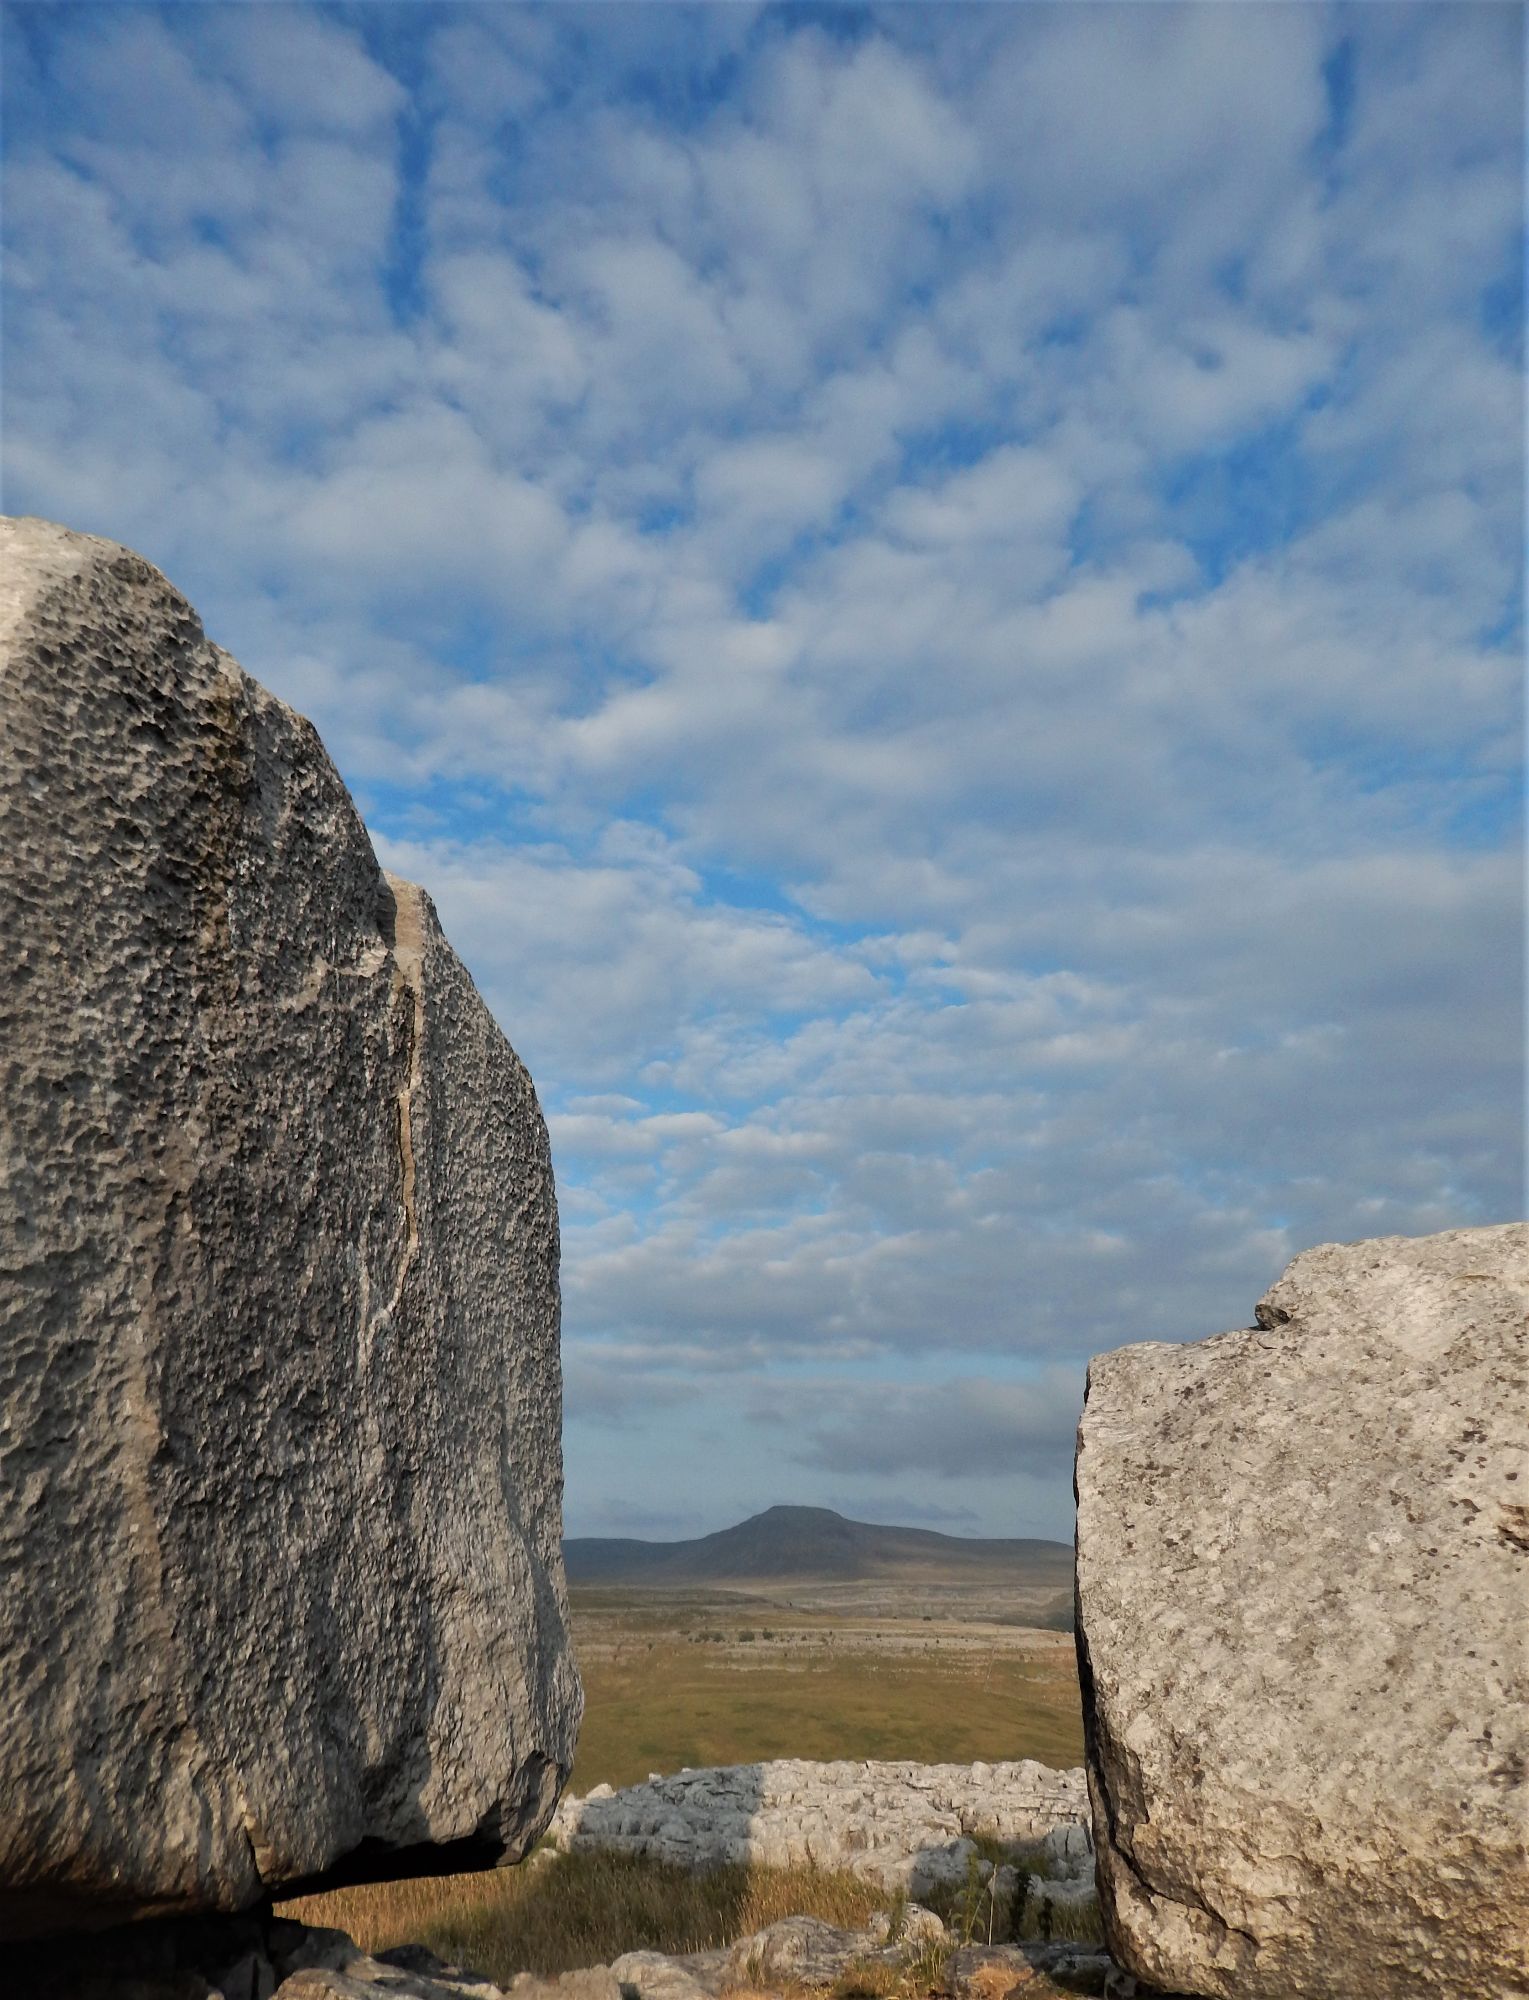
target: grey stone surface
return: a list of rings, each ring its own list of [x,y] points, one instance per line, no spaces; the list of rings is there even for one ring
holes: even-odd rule
[[[562,1562],[557,1220],[547,1138],[531,1082],[443,937],[427,895],[383,876],[352,802],[313,730],[206,639],[192,609],[150,565],[118,546],[27,519],[0,527],[0,956],[0,1938],[202,1908],[233,1910],[296,1878],[418,1871],[420,1846],[454,1842],[462,1864],[521,1852],[545,1824],[571,1760],[581,1699],[568,1648]]]
[[[339,1933],[315,1933],[327,1942],[315,1951],[299,1945],[289,1953],[285,1965],[288,1974],[274,1990],[273,2000],[507,2000],[499,1986],[469,1969],[447,1963],[420,1945],[406,1945],[368,1955]],[[606,1980],[604,1990],[593,1981],[590,1990],[575,1989],[569,2000],[619,2000],[612,1983]],[[226,1992],[221,2000],[240,2000],[240,1996]],[[553,2000],[550,1987],[538,2000]],[[338,1938],[338,1947],[326,1941]]]
[[[1483,2000],[1529,1994],[1529,1376],[1529,1226],[1516,1225],[1320,1248],[1298,1257],[1257,1308],[1258,1327],[1185,1346],[1142,1343],[1093,1361],[1077,1453],[1079,1641],[1100,1889],[1113,1953],[1134,1974],[1160,1987],[1253,2000],[1342,1995],[1348,2000],[1394,2000],[1428,1993]]]
[[[964,1879],[974,1833],[991,1833],[1008,1842],[1048,1841],[1047,1856],[1055,1872],[1092,1878],[1093,1860],[1084,1771],[1058,1772],[1033,1761],[932,1766],[911,1761],[782,1761],[686,1771],[618,1791],[599,1785],[586,1798],[565,1797],[552,1820],[551,1837],[564,1851],[606,1849],[690,1867],[727,1863],[844,1868],[914,1897]]]
[[[906,1902],[901,1905],[896,1938],[891,1935],[894,1928],[890,1911],[874,1914],[868,1924],[866,1934],[874,1945],[908,1945],[942,1941],[946,1936],[946,1928],[941,1918],[934,1912],[914,1902]],[[998,1872],[1011,1878],[1002,1887],[1011,1895],[1017,1880],[1017,1871],[1011,1868]]]
[[[734,1983],[760,1988],[801,1985],[828,1986],[855,1961],[877,1950],[869,1933],[839,1927],[813,1916],[799,1915],[777,1921],[734,1945],[727,1967]]]
[[[523,1971],[513,1977],[507,1990],[509,2000],[622,2000],[621,1987],[611,1968],[597,1966],[553,1975],[538,1975]]]
[[[638,1950],[618,1956],[609,1969],[623,2000],[706,2000],[720,1992],[728,1959],[726,1953],[667,1955],[653,1950]]]
[[[419,1967],[405,1968],[360,1953],[342,1969],[310,1969],[297,1972],[275,1989],[274,2000],[506,2000],[500,1988],[457,1968],[441,1967],[437,1976]],[[221,1996],[221,2000],[237,2000],[232,1994]]]

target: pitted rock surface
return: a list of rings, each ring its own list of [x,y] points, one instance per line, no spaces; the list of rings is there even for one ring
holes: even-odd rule
[[[974,1833],[991,1833],[1006,1841],[1047,1843],[1047,1855],[1059,1873],[1092,1877],[1093,1861],[1084,1770],[1059,1772],[1032,1761],[970,1765],[927,1765],[909,1761],[778,1761],[689,1771],[618,1791],[599,1786],[585,1798],[565,1797],[552,1820],[550,1835],[564,1851],[602,1848],[690,1867],[730,1863],[846,1869],[917,1897],[939,1884],[963,1881]]]
[[[674,1955],[651,1950],[636,1950],[617,1957],[609,1968],[622,2000],[714,2000],[721,1994],[728,1969],[729,1955],[725,1950]]]
[[[773,1990],[781,1986],[825,1986],[832,1983],[859,1958],[867,1954],[868,1934],[835,1925],[813,1916],[799,1915],[778,1921],[736,1944],[726,1966],[733,1984]]]
[[[1115,1957],[1155,1986],[1243,2000],[1408,2000],[1425,1993],[1486,2000],[1529,1993],[1529,1229],[1520,1224],[1317,1248],[1297,1258],[1257,1308],[1258,1327],[1185,1346],[1142,1343],[1092,1362],[1077,1455],[1079,1645],[1101,1898]]]
[[[427,895],[381,872],[360,818],[314,730],[207,640],[192,609],[153,567],[119,546],[25,519],[0,524],[0,957],[0,1494],[0,1938],[200,1909],[236,1910],[294,1879],[420,1872],[422,1846],[454,1843],[460,1864],[522,1852],[545,1824],[571,1760],[581,1700],[568,1646],[562,1561],[557,1219],[547,1137],[531,1082],[443,937]]]

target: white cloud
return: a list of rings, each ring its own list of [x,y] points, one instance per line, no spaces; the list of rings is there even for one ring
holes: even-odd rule
[[[306,10],[36,10],[7,67],[6,500],[143,547],[195,600],[214,636],[314,717],[374,819],[384,860],[422,882],[547,1098],[564,1202],[572,1461],[603,1481],[615,1423],[633,1505],[674,1517],[672,1426],[701,1490],[765,1505],[853,1456],[884,1494],[910,1453],[962,1514],[1002,1532],[1006,1500],[1045,1511],[1014,1462],[1060,1450],[1062,1389],[1003,1387],[1005,1355],[1075,1371],[1090,1345],[1231,1325],[1301,1243],[1501,1215],[1518,1203],[1521,869],[1514,840],[1522,694],[1510,640],[1522,552],[1522,386],[1487,306],[1518,269],[1521,23],[1512,11],[1254,7],[894,10],[838,35],[779,11],[440,9],[407,35]],[[949,1441],[978,1420],[990,1472],[957,1491]],[[929,1373],[941,1355],[979,1359],[992,1398]],[[795,1411],[796,1438],[738,1414]],[[1325,83],[1349,61],[1350,105]]]
[[[1084,1384],[1077,1370],[1053,1369],[1032,1382],[1004,1382],[974,1376],[932,1386],[870,1388],[845,1382],[838,1396],[823,1399],[815,1390],[810,1407],[805,1399],[797,1417],[804,1434],[796,1455],[806,1465],[840,1474],[906,1475],[914,1471],[931,1472],[945,1480],[970,1478],[973,1474],[1070,1470]]]

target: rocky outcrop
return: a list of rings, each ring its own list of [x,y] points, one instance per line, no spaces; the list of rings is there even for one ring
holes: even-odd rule
[[[1321,1248],[1299,1256],[1257,1308],[1257,1327],[1186,1346],[1133,1345],[1093,1361],[1078,1444],[1078,1634],[1101,1899],[1114,1956],[1156,1986],[1247,2000],[1343,1995],[1349,2000],[1400,2000],[1425,1993],[1488,2000],[1529,1993],[1529,1345],[1529,1227],[1515,1225]]]
[[[0,1990],[32,2000],[462,2000],[505,2000],[500,1988],[474,1971],[446,1963],[412,1944],[368,1955],[343,1932],[275,1918],[264,1908],[242,1916],[141,1922],[82,1938],[35,1940],[0,1953]],[[575,1975],[535,2000],[621,2000],[619,1986],[603,1968],[594,1975]]]
[[[674,1955],[636,1950],[603,1965],[551,1975],[516,1973],[503,1988],[479,1972],[442,1960],[426,1948],[408,1944],[368,1954],[342,1933],[292,1924],[223,1920],[199,1950],[185,1923],[167,1927],[182,1936],[143,1949],[145,1925],[122,1937],[124,1959],[110,1975],[55,1945],[23,1947],[7,1957],[2,1970],[19,1983],[4,1987],[31,2000],[723,2000],[730,1994],[773,1989],[796,1995],[840,1980],[874,1993],[879,1982],[904,1992],[921,1990],[933,1968],[919,1958],[932,1943],[942,1992],[952,2000],[1004,2000],[1019,1986],[1027,2000],[1063,2000],[1081,1994],[1130,1996],[1135,1982],[1122,1981],[1101,1947],[1069,1941],[959,1947],[941,1935],[889,1943],[887,1918],[857,1932],[794,1916],[725,1948]]]
[[[0,1149],[0,1936],[23,1936],[162,1912],[241,1909],[275,1886],[514,1858],[540,1833],[570,1763],[581,1698],[568,1649],[562,1568],[557,1220],[547,1138],[531,1082],[444,939],[427,895],[382,874],[354,806],[312,728],[207,641],[191,608],[156,570],[125,549],[37,521],[10,521],[0,540],[0,844]]]
[[[1135,1982],[1123,1981],[1101,1945],[1071,1940],[962,1945],[930,1912],[909,1905],[895,1939],[885,1913],[858,1932],[803,1915],[782,1919],[724,1949],[671,1956],[649,1951],[627,1953],[610,1966],[622,2000],[724,2000],[728,1994],[800,1994],[805,1991],[939,1993],[951,2000],[1007,2000],[1017,1987],[1036,2000],[1060,2000],[1063,1995],[1110,1994],[1129,2000]],[[535,1981],[513,1981],[508,2000],[561,2000],[561,1996],[535,1992]]]
[[[728,1863],[844,1869],[915,1896],[964,1879],[975,1832],[1042,1846],[1053,1874],[1091,1875],[1093,1862],[1084,1771],[1059,1772],[1035,1762],[929,1766],[913,1762],[780,1760],[756,1764],[687,1771],[614,1792],[607,1786],[562,1802],[552,1822],[550,1836],[565,1852],[601,1848],[688,1867]]]

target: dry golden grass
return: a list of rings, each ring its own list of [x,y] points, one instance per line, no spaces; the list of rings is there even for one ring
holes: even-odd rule
[[[909,1757],[931,1762],[1034,1757],[1060,1767],[1082,1760],[1081,1710],[1072,1648],[1049,1640],[1015,1652],[996,1643],[943,1651],[935,1640],[961,1630],[907,1619],[885,1621],[887,1648],[848,1652],[834,1618],[787,1611],[607,1592],[575,1606],[587,1705],[571,1790],[640,1781],[650,1772],[795,1756],[814,1758]],[[520,1869],[365,1886],[289,1903],[284,1911],[309,1923],[343,1928],[368,1950],[412,1941],[504,1984],[518,1971],[552,1973],[609,1961],[630,1950],[685,1951],[727,1945],[786,1916],[808,1914],[854,1929],[887,1904],[887,1895],[848,1875],[798,1869],[724,1868],[700,1874],[610,1855],[544,1855]],[[906,1976],[894,1990],[912,1993]]]
[[[885,1892],[848,1874],[797,1868],[724,1867],[700,1873],[606,1853],[561,1856],[548,1853],[519,1869],[359,1886],[286,1903],[279,1912],[312,1925],[340,1928],[372,1952],[404,1942],[420,1943],[443,1958],[474,1968],[503,1986],[519,1971],[553,1973],[610,1961],[627,1951],[646,1949],[674,1953],[725,1946],[789,1915],[808,1914],[847,1928],[860,1928],[887,1900]]]
[[[1070,1647],[1043,1656],[835,1658],[828,1649],[808,1666],[769,1658],[742,1672],[718,1648],[660,1638],[613,1655],[580,1661],[588,1702],[571,1788],[582,1794],[601,1781],[621,1786],[643,1781],[650,1772],[796,1757],[825,1760],[875,1758],[964,1763],[1032,1757],[1062,1769],[1083,1761],[1081,1701]]]
[[[560,1855],[545,1852],[527,1866],[508,1870],[365,1885],[283,1904],[279,1912],[312,1925],[343,1929],[368,1951],[414,1942],[505,1985],[520,1971],[549,1974],[610,1961],[633,1949],[677,1953],[729,1945],[791,1915],[811,1915],[847,1929],[861,1929],[876,1911],[889,1908],[889,1893],[848,1873],[810,1868],[725,1867],[696,1873],[652,1861],[603,1853]],[[937,1987],[946,1944],[936,1941],[895,1970],[874,1963],[852,1969],[835,1990],[841,2000],[904,2000]],[[1022,1912],[1018,1936],[1100,1940],[1098,1905],[1091,1900],[1078,1910],[1057,1910],[1055,1924],[1037,1925],[1034,1907]],[[959,1887],[931,1896],[957,1940],[987,1941],[986,1907],[963,1911]],[[992,1942],[1015,1935],[1010,1910],[999,1911]]]

